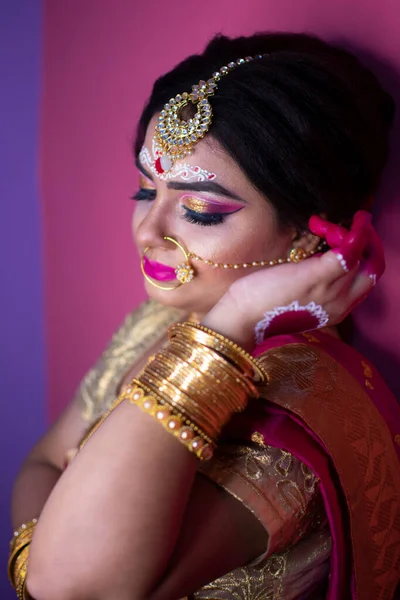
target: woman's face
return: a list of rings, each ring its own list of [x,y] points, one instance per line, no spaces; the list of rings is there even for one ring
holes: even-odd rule
[[[173,268],[185,261],[183,254],[174,244],[163,237],[170,236],[190,251],[203,258],[224,264],[240,264],[287,257],[290,251],[294,234],[292,229],[285,231],[277,223],[274,210],[266,200],[251,184],[235,162],[209,134],[195,145],[192,155],[176,162],[172,171],[173,177],[163,180],[154,173],[152,145],[157,116],[149,124],[143,148],[138,158],[140,197],[137,202],[133,220],[133,234],[140,256],[147,247],[146,258]],[[208,312],[218,301],[233,282],[249,273],[249,269],[216,268],[191,259],[191,264],[195,272],[194,280],[171,291],[155,288],[147,280],[145,284],[148,295],[164,304],[169,305],[202,315]],[[204,176],[205,181],[198,181],[199,177],[192,173]],[[167,285],[161,281],[155,281],[161,285]],[[189,165],[185,172],[183,165]]]

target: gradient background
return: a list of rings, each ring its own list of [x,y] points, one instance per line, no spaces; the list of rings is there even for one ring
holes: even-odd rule
[[[193,6],[180,1],[141,3],[134,0],[0,0],[0,69],[1,85],[0,184],[2,212],[0,220],[1,270],[0,306],[2,415],[0,440],[2,462],[0,496],[0,598],[7,600],[15,597],[6,579],[5,570],[9,535],[9,499],[12,479],[29,448],[70,399],[82,376],[98,356],[117,325],[145,296],[130,233],[132,205],[128,199],[137,185],[131,157],[131,142],[138,116],[155,78],[190,53],[201,50],[208,39],[219,31],[233,36],[263,30],[311,31],[355,50],[376,72],[400,105],[400,8],[397,0],[250,0],[235,4],[230,0],[206,0]],[[376,363],[395,392],[400,398],[400,322],[398,314],[400,303],[400,212],[398,176],[400,148],[399,115],[393,133],[392,155],[375,207],[376,225],[385,243],[388,267],[380,286],[357,313],[356,345]]]

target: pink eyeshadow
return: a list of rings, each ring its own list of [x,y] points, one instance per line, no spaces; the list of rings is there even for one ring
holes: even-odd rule
[[[243,208],[243,205],[236,204],[222,203],[209,201],[202,198],[196,197],[189,195],[184,195],[181,199],[184,204],[188,209],[201,213],[205,214],[210,213],[220,213],[220,214],[237,212]]]

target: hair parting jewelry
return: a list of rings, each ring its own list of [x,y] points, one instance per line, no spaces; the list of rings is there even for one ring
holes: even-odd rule
[[[154,137],[155,146],[159,149],[161,157],[156,160],[155,166],[159,174],[163,174],[172,168],[175,160],[180,159],[191,154],[196,143],[201,140],[208,131],[212,120],[212,108],[208,98],[214,95],[221,78],[238,67],[257,59],[261,59],[264,55],[259,55],[252,57],[240,58],[223,66],[206,81],[201,80],[197,85],[193,85],[191,93],[185,92],[178,94],[167,102],[160,114]],[[187,120],[182,120],[181,115],[182,109],[189,104],[196,107],[196,114]]]

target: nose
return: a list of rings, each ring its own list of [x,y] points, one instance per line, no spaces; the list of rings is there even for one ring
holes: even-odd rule
[[[142,251],[146,248],[161,248],[159,247],[169,248],[169,243],[163,238],[170,234],[168,223],[169,220],[167,210],[155,200],[152,203],[150,208],[143,218],[139,221],[135,215],[134,220],[135,240],[138,247]]]

